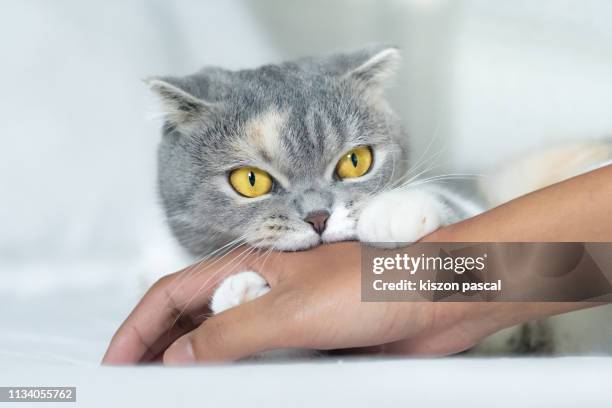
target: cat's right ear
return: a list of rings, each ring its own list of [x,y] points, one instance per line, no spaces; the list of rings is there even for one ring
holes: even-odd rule
[[[182,133],[187,133],[195,128],[204,124],[215,112],[217,108],[215,104],[210,103],[198,98],[171,82],[177,82],[169,78],[154,77],[143,80],[160,99],[162,106],[164,118],[167,123]]]
[[[352,82],[358,89],[366,95],[375,99],[381,96],[384,89],[397,70],[401,59],[400,53],[398,49],[394,47],[387,47],[373,50],[367,49],[358,52],[353,58],[357,60],[360,64],[345,74],[345,78]],[[362,59],[365,54],[365,60]]]

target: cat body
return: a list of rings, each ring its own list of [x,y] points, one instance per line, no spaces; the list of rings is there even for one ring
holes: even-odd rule
[[[320,58],[309,58],[250,70],[232,71],[210,67],[188,76],[151,78],[147,81],[163,102],[165,121],[159,152],[159,190],[170,228],[181,245],[197,259],[244,244],[256,247],[287,251],[307,249],[323,243],[351,240],[390,246],[414,242],[438,228],[475,215],[487,208],[485,201],[459,194],[448,187],[417,181],[424,163],[410,161],[407,138],[397,118],[383,97],[383,91],[399,62],[399,51],[393,48],[371,47],[359,51]],[[267,293],[269,288],[265,280],[255,272],[246,271],[229,277],[216,289],[210,306],[217,313]]]

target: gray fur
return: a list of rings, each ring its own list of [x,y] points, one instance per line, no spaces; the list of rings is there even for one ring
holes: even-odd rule
[[[162,77],[149,80],[151,87],[162,99],[166,118],[159,150],[159,190],[170,227],[181,244],[193,255],[202,256],[219,247],[246,234],[245,241],[253,245],[283,249],[303,249],[285,243],[310,232],[311,228],[303,219],[309,211],[328,210],[339,203],[351,208],[351,217],[356,217],[356,204],[404,173],[407,160],[407,140],[397,119],[382,98],[382,90],[398,61],[398,54],[393,48],[371,47],[353,53],[337,54],[321,58],[310,58],[252,69],[236,71],[207,67],[194,74],[183,77]],[[264,199],[243,199],[228,187],[227,179],[230,171],[236,167],[260,164],[280,174],[291,184],[289,188],[276,181],[270,195]],[[328,176],[329,170],[343,153],[358,145],[372,145],[376,165],[380,166],[374,176],[361,182],[345,182]],[[244,146],[250,124],[269,113],[276,112],[283,118],[278,134],[279,148],[272,156],[264,149],[254,149]],[[308,246],[316,245],[318,241],[310,239]]]

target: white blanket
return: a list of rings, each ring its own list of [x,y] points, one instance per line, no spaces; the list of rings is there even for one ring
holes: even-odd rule
[[[376,407],[421,406],[470,407],[474,406],[526,408],[533,406],[573,407],[578,406],[611,406],[612,357],[526,358],[501,358],[481,359],[453,357],[436,359],[329,359],[315,362],[251,363],[185,368],[168,368],[157,366],[131,367],[100,367],[99,362],[114,331],[138,299],[140,293],[136,288],[120,287],[105,284],[97,289],[74,289],[58,290],[46,295],[13,295],[3,292],[0,301],[0,386],[76,386],[78,406],[94,407],[127,406],[174,408],[184,406],[220,407],[225,406],[285,407],[290,406]]]

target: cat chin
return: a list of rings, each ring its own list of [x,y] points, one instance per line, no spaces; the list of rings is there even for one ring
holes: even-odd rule
[[[308,234],[304,236],[296,237],[287,237],[275,242],[270,243],[266,242],[251,243],[252,246],[264,249],[274,248],[275,250],[286,251],[298,251],[310,249],[325,243],[331,243],[336,242],[356,240],[357,238],[356,231],[340,231],[326,232],[321,236],[314,234]]]
[[[270,242],[258,242],[248,243],[251,245],[258,248],[267,249],[273,248],[274,250],[285,251],[297,251],[309,249],[317,246],[321,244],[321,237],[317,234],[313,233],[311,234],[306,234],[298,236],[292,236],[284,237],[281,239]]]

